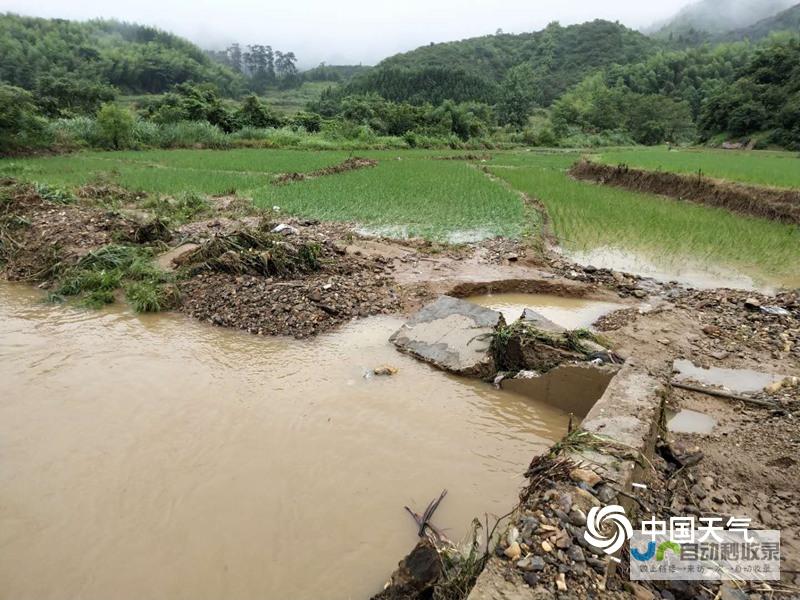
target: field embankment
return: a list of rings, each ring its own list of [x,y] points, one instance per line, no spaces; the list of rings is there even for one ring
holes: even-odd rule
[[[651,193],[706,204],[744,214],[789,223],[800,223],[800,190],[794,190],[726,182],[697,175],[692,176],[674,173],[631,168],[626,165],[611,166],[588,161],[579,161],[570,170],[570,175],[581,180],[620,187],[633,191]]]

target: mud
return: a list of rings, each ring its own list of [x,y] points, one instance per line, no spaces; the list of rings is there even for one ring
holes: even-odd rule
[[[273,180],[273,185],[283,185],[291,182],[307,180],[325,176],[338,174],[350,171],[377,166],[378,161],[372,159],[360,157],[351,157],[339,164],[332,166],[305,173],[296,172],[279,174]]]
[[[734,212],[789,223],[800,224],[800,191],[734,183],[711,179],[704,176],[691,176],[665,172],[648,171],[630,168],[625,165],[616,166],[604,165],[587,161],[579,161],[568,171],[573,178],[621,187],[635,191],[657,194],[681,200],[686,200],[718,207]]]
[[[0,261],[5,278],[16,281],[40,282],[47,279],[60,266],[72,264],[93,249],[123,239],[134,240],[140,225],[137,221],[120,216],[113,212],[64,202],[47,200],[31,185],[18,185],[13,182],[4,182],[0,191]]]

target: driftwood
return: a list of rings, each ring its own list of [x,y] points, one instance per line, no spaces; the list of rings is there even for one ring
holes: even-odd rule
[[[671,385],[677,388],[700,393],[729,400],[739,401],[767,408],[774,408],[778,406],[773,402],[758,399],[734,394],[726,391],[689,384],[684,383],[676,380],[672,380]]]
[[[450,543],[450,540],[437,528],[430,522],[431,518],[441,502],[447,494],[447,490],[445,488],[438,498],[431,501],[426,508],[422,515],[415,512],[407,506],[403,507],[410,514],[415,521],[418,527],[418,537],[426,537],[426,529],[433,537],[432,541],[436,543]]]

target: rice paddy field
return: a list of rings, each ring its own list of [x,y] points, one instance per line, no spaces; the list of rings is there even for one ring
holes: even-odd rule
[[[632,167],[650,170],[657,170],[687,174],[702,174],[710,177],[732,181],[779,187],[800,188],[800,154],[795,152],[751,151],[740,151],[705,149],[668,149],[664,147],[651,147],[603,151],[593,157],[598,161],[613,165],[626,164]]]
[[[493,151],[491,160],[436,160],[444,155],[459,156],[459,152],[422,150],[360,151],[356,155],[377,159],[378,166],[278,185],[272,183],[277,173],[308,172],[341,163],[353,154],[345,151],[318,151],[241,149],[237,150],[169,150],[130,152],[90,152],[49,157],[0,160],[0,175],[69,188],[93,182],[113,182],[137,191],[171,195],[188,191],[207,195],[236,194],[251,198],[259,207],[279,207],[282,213],[318,219],[356,222],[367,232],[391,236],[420,236],[439,241],[468,242],[496,236],[519,238],[536,233],[537,219],[522,199],[524,195],[540,200],[548,211],[552,230],[564,250],[575,258],[601,248],[643,258],[667,269],[690,262],[702,270],[730,268],[760,284],[800,286],[800,229],[796,226],[736,215],[721,209],[572,180],[565,171],[583,155],[582,151]],[[800,159],[790,153],[701,151],[652,149],[605,150],[596,155],[605,162],[682,172],[701,172],[720,178],[800,188]]]
[[[633,252],[665,271],[677,272],[690,263],[695,270],[719,272],[721,267],[737,271],[763,285],[800,285],[800,230],[797,226],[734,214],[723,209],[573,180],[565,172],[577,157],[567,154],[542,156],[529,154],[525,156],[497,156],[491,163],[491,171],[514,188],[540,200],[547,209],[553,231],[561,247],[577,255],[591,255],[593,250],[604,249],[620,252]]]

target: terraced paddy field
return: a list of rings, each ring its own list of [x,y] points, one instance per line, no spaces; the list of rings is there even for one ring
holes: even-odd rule
[[[800,154],[795,152],[751,151],[700,149],[670,149],[662,147],[602,151],[593,156],[601,162],[614,165],[625,164],[631,167],[695,175],[699,173],[705,176],[737,182],[792,188],[800,188]]]
[[[92,182],[114,183],[133,190],[170,195],[186,193],[242,196],[267,209],[277,208],[279,213],[323,220],[356,222],[365,232],[392,237],[418,237],[461,244],[499,236],[517,239],[541,235],[541,222],[528,199],[540,201],[549,216],[550,227],[562,250],[575,260],[668,278],[682,279],[695,285],[729,285],[734,287],[793,286],[800,284],[800,233],[797,226],[733,214],[721,209],[572,180],[566,170],[584,155],[584,151],[496,151],[489,158],[456,151],[363,151],[357,155],[377,161],[376,166],[308,177],[302,176],[338,165],[352,156],[350,152],[240,149],[228,151],[192,150],[92,153],[0,161],[0,175],[71,189]],[[790,153],[690,150],[670,151],[660,148],[609,150],[592,155],[605,162],[690,173],[700,170],[710,176],[778,186],[800,186],[800,159]],[[278,175],[302,174],[277,185]]]

